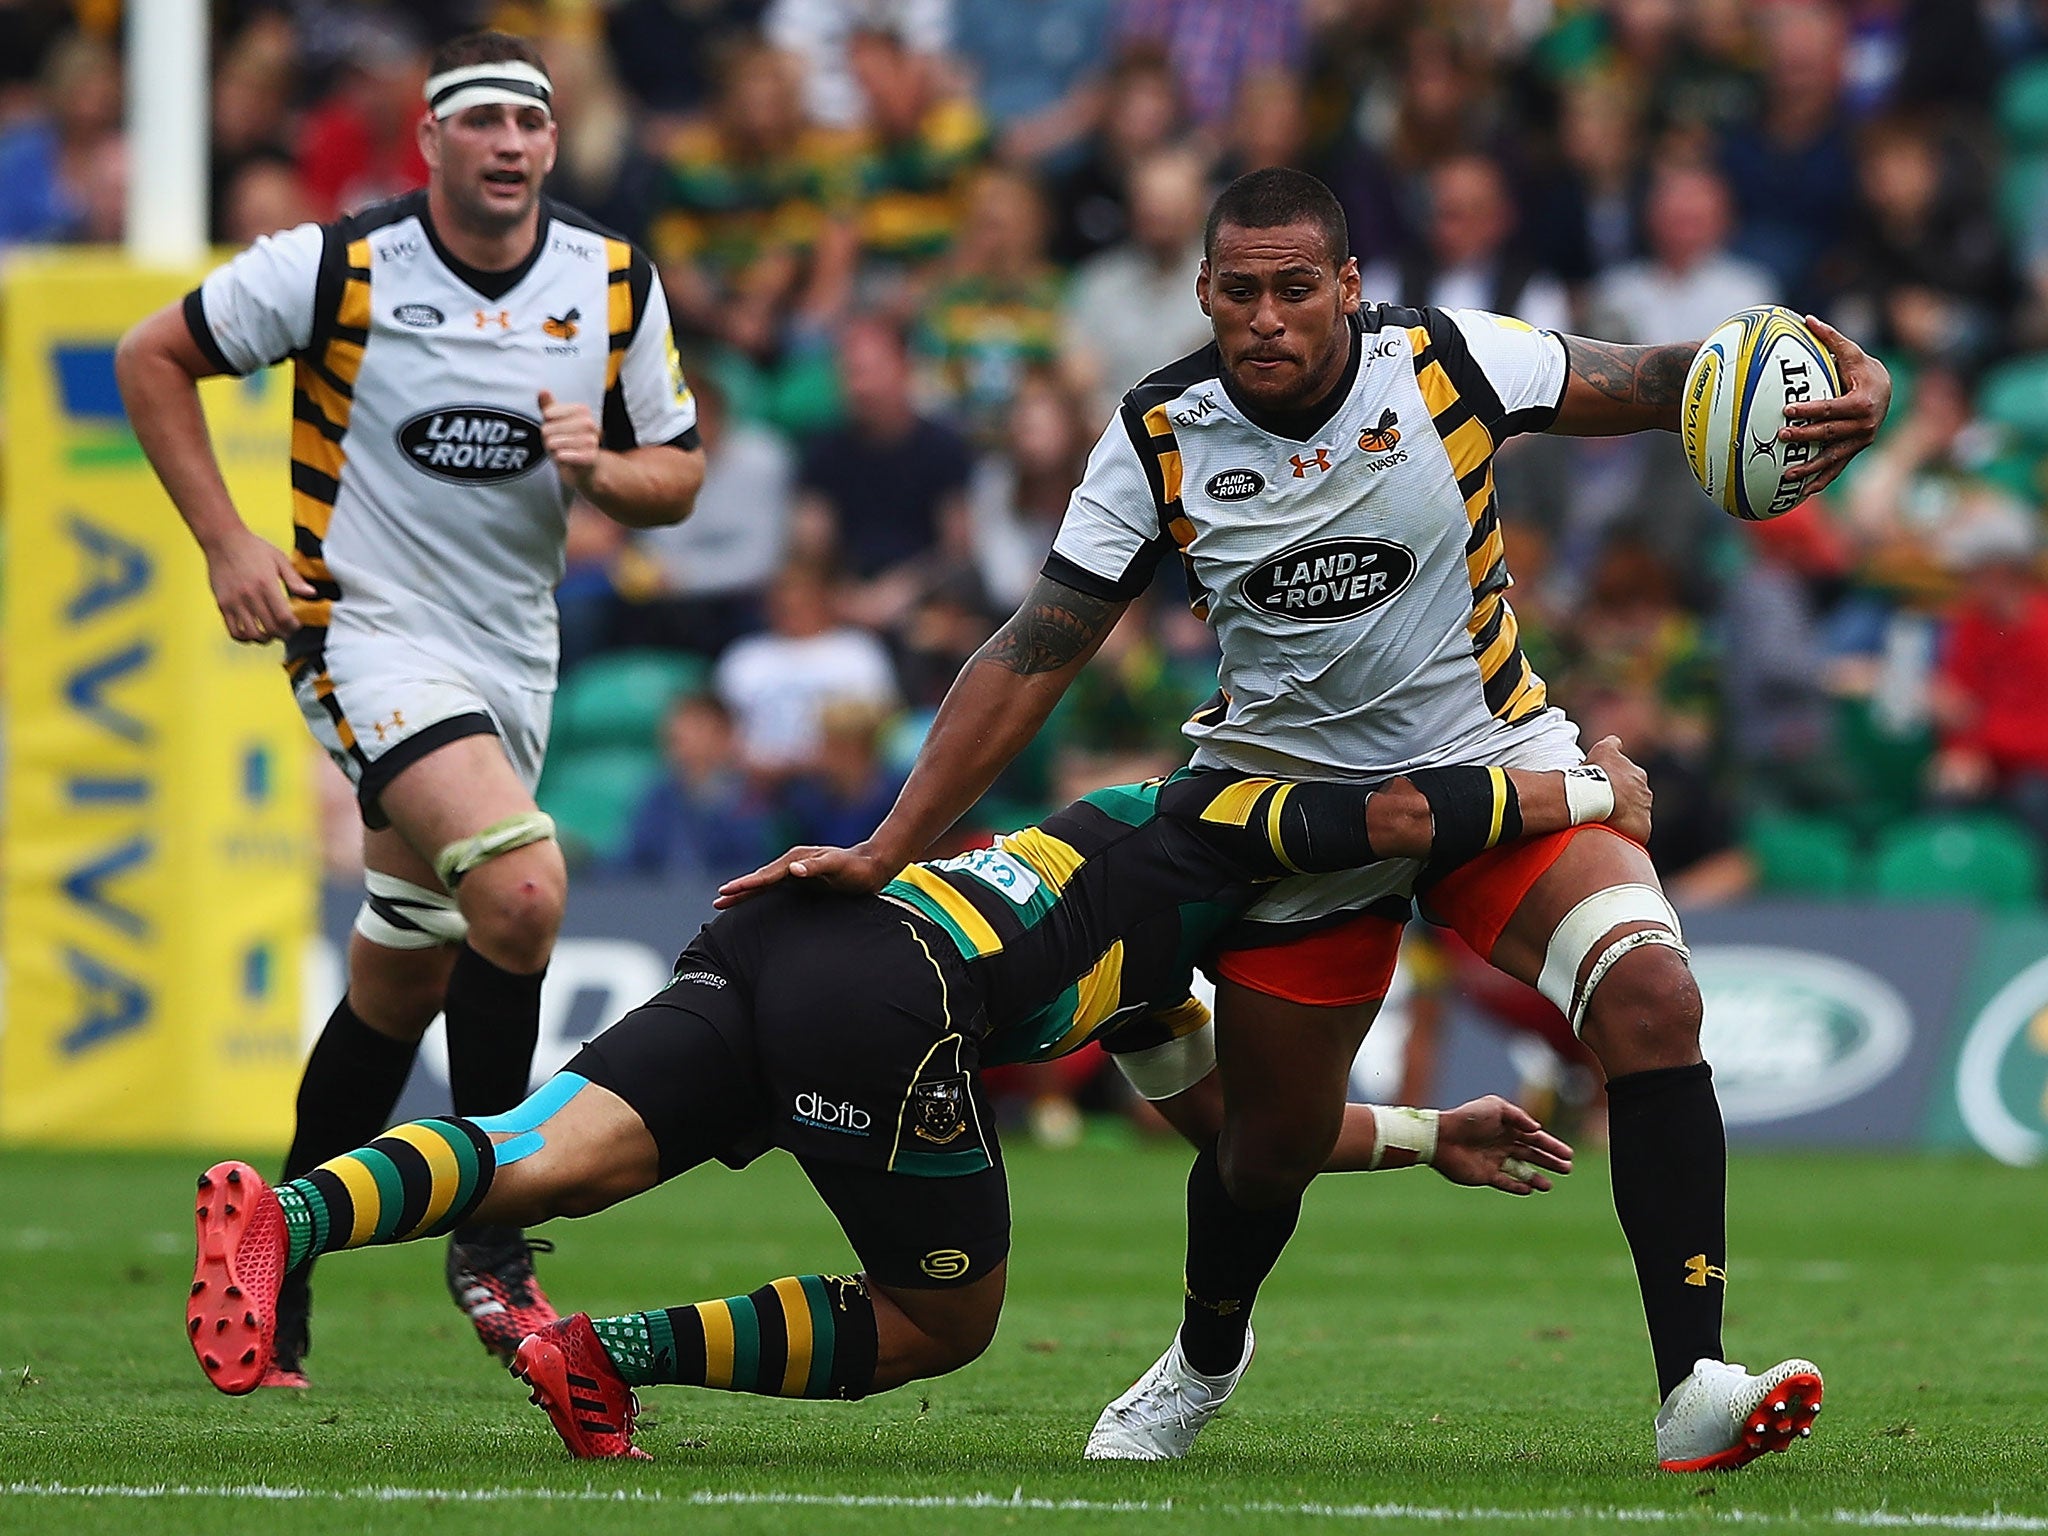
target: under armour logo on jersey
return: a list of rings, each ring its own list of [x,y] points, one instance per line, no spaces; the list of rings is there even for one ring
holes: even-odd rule
[[[1685,1261],[1686,1274],[1684,1284],[1705,1288],[1710,1278],[1726,1282],[1726,1268],[1710,1265],[1703,1253],[1694,1256]]]
[[[1330,449],[1318,446],[1310,450],[1310,456],[1306,458],[1298,454],[1290,457],[1293,478],[1305,478],[1311,469],[1320,472],[1327,471],[1331,466]]]
[[[564,341],[572,340],[578,334],[579,308],[571,307],[563,316],[557,317],[550,316],[544,321],[542,329],[548,335]]]
[[[474,312],[476,330],[484,330],[493,322],[502,330],[509,330],[511,326],[509,310],[501,309],[494,314],[480,309]]]
[[[373,722],[373,728],[379,741],[385,741],[388,733],[403,729],[404,725],[402,711],[395,709],[388,722],[381,720]]]

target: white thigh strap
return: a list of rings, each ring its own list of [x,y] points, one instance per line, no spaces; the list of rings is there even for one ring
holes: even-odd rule
[[[367,897],[357,913],[354,928],[372,942],[391,949],[420,950],[461,943],[467,934],[467,924],[458,907],[456,898],[378,871],[365,870]]]
[[[1630,883],[1608,887],[1590,895],[1570,910],[1557,926],[1549,942],[1537,985],[1539,991],[1569,1018],[1573,1017],[1578,970],[1597,943],[1616,927],[1639,922],[1654,923],[1682,938],[1678,917],[1660,890],[1648,884]]]
[[[1196,1031],[1153,1047],[1130,1052],[1111,1052],[1112,1058],[1139,1095],[1150,1102],[1174,1097],[1197,1084],[1215,1067],[1214,1024],[1206,1022]]]

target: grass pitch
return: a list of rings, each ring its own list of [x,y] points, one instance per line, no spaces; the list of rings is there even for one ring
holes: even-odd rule
[[[1084,1465],[1078,1453],[1098,1409],[1153,1359],[1176,1322],[1184,1155],[1166,1148],[1091,1147],[1063,1155],[1018,1148],[1011,1161],[1017,1220],[1010,1306],[993,1349],[967,1372],[851,1405],[793,1403],[667,1388],[647,1394],[646,1464],[573,1464],[515,1383],[489,1364],[441,1290],[439,1244],[335,1256],[318,1273],[313,1392],[226,1400],[206,1386],[182,1339],[192,1177],[212,1156],[0,1155],[0,1531],[710,1532],[1445,1531],[1895,1528],[2048,1530],[2048,1177],[1970,1161],[1869,1157],[1741,1156],[1732,1169],[1731,1353],[1754,1366],[1806,1352],[1827,1371],[1829,1397],[1813,1441],[1737,1474],[1681,1479],[1651,1470],[1652,1379],[1636,1294],[1602,1166],[1590,1159],[1556,1194],[1524,1201],[1450,1187],[1426,1172],[1325,1179],[1260,1307],[1258,1364],[1187,1462],[1166,1466]],[[848,1267],[845,1244],[790,1162],[776,1155],[742,1176],[708,1169],[603,1217],[550,1229],[562,1250],[543,1270],[557,1302],[602,1313],[745,1292],[778,1275]]]

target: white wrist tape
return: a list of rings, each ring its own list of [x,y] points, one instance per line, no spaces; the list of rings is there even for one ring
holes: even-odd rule
[[[1386,1151],[1392,1147],[1416,1153],[1416,1164],[1425,1165],[1433,1162],[1438,1140],[1439,1111],[1435,1109],[1416,1109],[1411,1107],[1371,1105],[1375,1124],[1374,1144],[1369,1167],[1376,1170],[1382,1168]]]
[[[1589,763],[1564,770],[1564,785],[1570,822],[1573,826],[1604,822],[1614,813],[1615,801],[1611,782],[1603,769]]]

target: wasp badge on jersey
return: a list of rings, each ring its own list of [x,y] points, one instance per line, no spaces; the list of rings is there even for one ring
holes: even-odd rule
[[[1407,547],[1387,540],[1370,538],[1338,538],[1303,544],[1261,564],[1241,580],[1240,589],[1246,601],[1258,610],[1309,623],[1330,623],[1360,615],[1393,599],[1411,582],[1416,569],[1416,557]]]
[[[1382,414],[1376,424],[1362,430],[1357,440],[1359,449],[1370,454],[1386,453],[1394,449],[1401,440],[1396,411],[1389,406]]]
[[[571,306],[564,315],[558,317],[550,316],[544,320],[542,329],[548,335],[562,341],[572,341],[577,335],[581,309]]]

